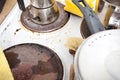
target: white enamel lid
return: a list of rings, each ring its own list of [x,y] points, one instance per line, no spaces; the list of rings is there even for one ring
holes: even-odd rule
[[[75,56],[75,63],[74,61],[75,69],[75,73],[79,79],[80,77],[81,79],[82,80],[120,80],[120,30],[108,30],[110,31],[105,31],[97,33],[93,35],[86,39],[83,43],[78,49]]]

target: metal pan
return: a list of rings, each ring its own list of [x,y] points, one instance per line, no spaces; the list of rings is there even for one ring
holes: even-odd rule
[[[119,77],[120,71],[120,62],[119,64],[120,58],[120,31],[119,29],[113,30],[108,30],[104,31],[102,24],[101,24],[99,19],[94,16],[95,14],[92,12],[90,15],[92,14],[92,17],[87,15],[92,11],[87,9],[86,8],[86,4],[84,8],[82,7],[81,9],[81,5],[80,5],[77,0],[73,0],[74,3],[80,8],[83,13],[85,17],[85,18],[87,24],[89,29],[90,29],[90,33],[92,30],[94,34],[93,34],[87,38],[86,39],[79,47],[75,55],[75,59],[74,63],[75,69],[75,76],[76,80],[120,80],[120,75]],[[85,1],[83,0],[79,2],[83,2],[81,3],[85,4]],[[89,26],[89,25],[93,23],[93,25]],[[89,11],[86,13],[84,12]],[[90,17],[88,18],[86,18],[86,17]],[[96,20],[98,20],[99,21],[95,21]],[[95,24],[93,22],[94,20]],[[96,24],[96,23],[100,23],[98,24]],[[94,28],[96,29],[93,29]]]
[[[86,2],[85,0],[78,0],[80,1],[76,0],[72,0],[75,5],[81,10],[84,16],[87,23],[89,29],[91,33],[92,34],[96,33],[100,31],[104,31],[105,30],[103,24],[102,24],[97,16],[98,15],[95,15],[93,11]],[[80,4],[78,3],[81,2],[84,6],[84,7]]]
[[[15,80],[62,80],[63,78],[63,66],[61,61],[55,52],[48,48],[44,46],[38,44],[32,43],[25,43],[23,44],[19,44],[11,47],[5,50],[4,51],[6,57],[10,66],[12,72]]]

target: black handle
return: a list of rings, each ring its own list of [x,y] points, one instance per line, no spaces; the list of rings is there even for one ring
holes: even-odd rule
[[[104,31],[105,29],[103,25],[99,19],[94,13],[93,11],[86,2],[85,0],[78,0],[80,1],[76,0],[72,0],[75,5],[81,10],[84,16],[87,23],[89,29],[91,33],[92,34],[96,33],[100,31]],[[84,4],[84,8],[81,4],[78,3],[81,2]]]
[[[0,13],[1,13],[6,2],[6,0],[0,0]]]
[[[24,1],[22,0],[17,0],[19,7],[22,11],[26,11],[25,4],[24,6]]]

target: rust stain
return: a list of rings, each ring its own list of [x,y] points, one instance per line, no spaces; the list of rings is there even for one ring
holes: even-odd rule
[[[2,33],[4,33],[10,25],[9,23],[5,28]]]
[[[34,34],[36,32],[34,32],[30,30],[29,30],[22,25],[21,20],[20,23],[19,21],[20,25],[22,28],[23,29],[28,32],[30,32]]]
[[[4,30],[5,32],[7,30],[7,26]]]
[[[22,29],[20,27],[19,29],[16,29],[15,33],[14,31],[14,35],[16,35],[16,33],[20,30]]]

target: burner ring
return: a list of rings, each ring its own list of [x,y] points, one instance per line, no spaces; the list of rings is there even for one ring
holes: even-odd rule
[[[29,7],[27,7],[26,11],[21,14],[21,22],[25,28],[26,28],[34,32],[49,32],[54,31],[63,27],[67,22],[69,18],[69,12],[68,14],[65,10],[64,12],[64,5],[58,2],[56,2],[56,4],[58,8],[59,14],[58,19],[57,19],[52,23],[44,25],[37,24],[35,23],[31,20],[31,16],[29,12]]]

